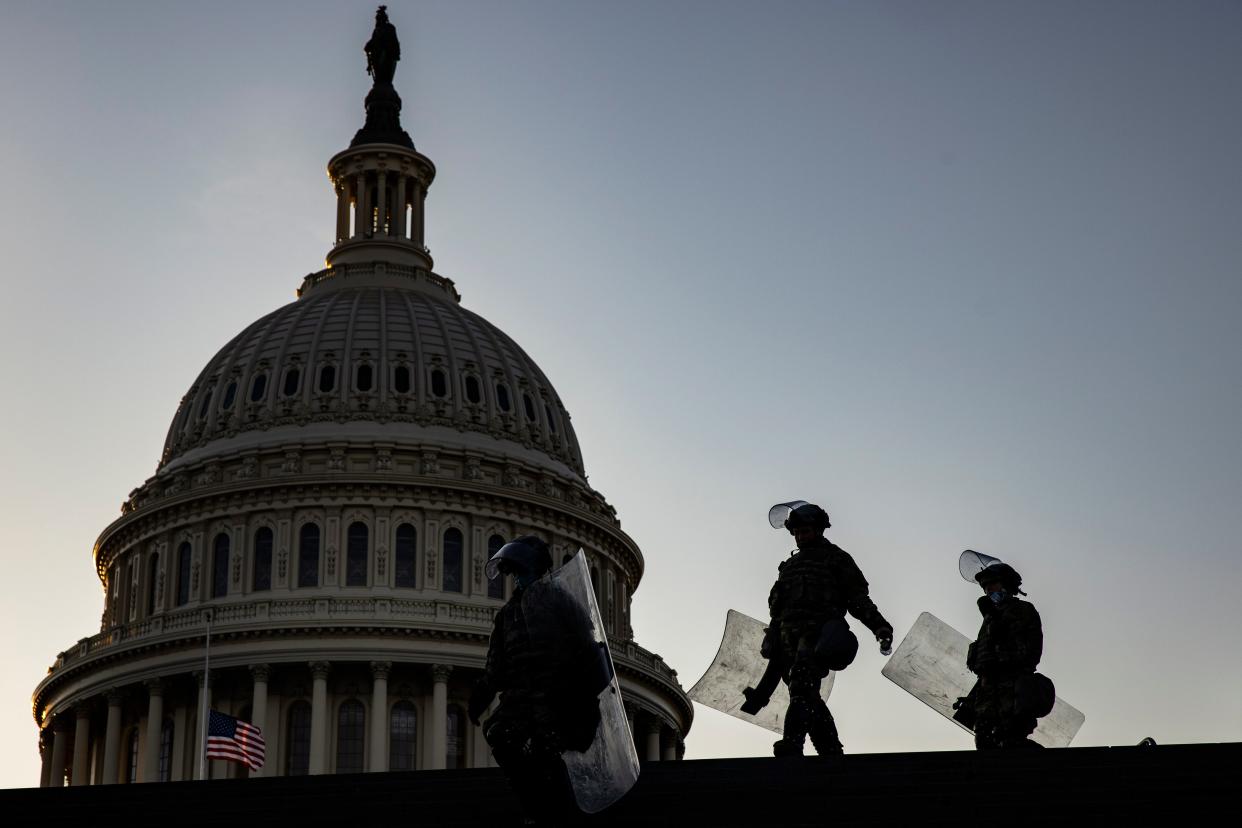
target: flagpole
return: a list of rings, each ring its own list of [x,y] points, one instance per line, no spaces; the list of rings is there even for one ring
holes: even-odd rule
[[[201,723],[200,757],[199,780],[206,780],[206,756],[208,727],[209,683],[210,645],[212,614],[212,610],[208,609],[205,613],[206,623],[206,638],[200,719]]]

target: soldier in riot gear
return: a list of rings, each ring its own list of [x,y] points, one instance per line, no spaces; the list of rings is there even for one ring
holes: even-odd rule
[[[996,559],[968,550],[962,557],[980,567],[972,576],[985,593],[977,602],[983,619],[977,638],[968,649],[967,666],[978,678],[970,693],[957,703],[955,718],[974,730],[977,749],[1035,747],[1039,745],[1027,738],[1036,728],[1038,718],[1050,711],[1055,700],[1055,691],[1050,680],[1035,672],[1042,654],[1043,637],[1040,616],[1030,603],[1022,600],[1021,577],[1013,567]],[[967,563],[962,563],[962,574],[967,577]]]
[[[779,568],[779,576],[769,595],[771,622],[766,631],[761,652],[770,664],[758,688],[746,688],[744,712],[755,713],[766,704],[778,680],[783,679],[789,687],[790,703],[785,717],[783,737],[774,744],[775,756],[801,756],[808,733],[820,756],[843,753],[835,723],[820,693],[820,684],[830,671],[844,669],[853,659],[859,646],[844,617],[847,612],[869,627],[886,655],[891,649],[893,630],[868,595],[868,583],[851,556],[822,535],[831,525],[827,513],[820,507],[800,500],[774,506],[768,517],[774,528],[787,528],[799,547]]]
[[[593,741],[600,718],[596,696],[601,681],[606,684],[611,675],[600,675],[598,648],[591,636],[592,625],[583,608],[544,578],[553,565],[546,542],[534,535],[520,537],[502,547],[488,563],[488,577],[512,573],[515,584],[512,596],[496,616],[483,675],[474,688],[469,704],[469,716],[476,725],[498,693],[500,704],[483,725],[484,735],[522,804],[528,824],[559,824],[575,815],[573,794],[562,753],[567,750],[585,751]]]

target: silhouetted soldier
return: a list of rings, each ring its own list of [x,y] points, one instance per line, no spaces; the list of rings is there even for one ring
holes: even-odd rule
[[[599,648],[592,636],[592,624],[584,607],[545,578],[553,563],[546,542],[530,534],[506,544],[488,562],[488,578],[511,573],[516,583],[512,596],[496,616],[483,675],[476,686],[469,702],[469,717],[476,724],[498,693],[501,703],[484,724],[484,734],[498,763],[505,771],[529,821],[540,819],[557,824],[575,814],[573,792],[562,753],[568,750],[585,751],[592,745],[600,719],[597,695],[611,678],[610,666],[601,666]]]
[[[893,630],[869,597],[867,581],[850,555],[822,536],[825,529],[831,526],[827,513],[817,505],[798,501],[774,506],[768,517],[774,528],[785,527],[793,536],[799,549],[780,565],[778,578],[768,598],[772,621],[764,637],[762,655],[771,662],[759,689],[746,688],[744,712],[755,713],[766,704],[779,676],[788,684],[790,699],[781,739],[774,743],[775,756],[801,756],[808,732],[819,755],[841,754],[842,748],[833,718],[819,692],[822,680],[829,672],[849,666],[859,646],[844,617],[847,611],[870,629],[886,655],[891,647]]]
[[[969,550],[962,557],[973,556],[985,565],[973,577],[986,593],[977,601],[983,620],[977,638],[968,648],[967,667],[979,677],[969,695],[959,701],[955,718],[974,730],[976,746],[980,749],[1040,746],[1027,738],[1035,729],[1038,718],[1050,711],[1055,699],[1055,692],[1051,681],[1035,671],[1042,655],[1043,637],[1040,616],[1031,603],[1021,600],[1021,576],[1010,565]]]

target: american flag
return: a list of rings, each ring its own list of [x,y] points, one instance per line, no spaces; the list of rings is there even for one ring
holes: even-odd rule
[[[265,755],[265,743],[260,729],[250,724],[211,709],[208,721],[208,731],[206,756],[210,758],[234,761],[245,764],[252,770],[257,770],[263,766]]]

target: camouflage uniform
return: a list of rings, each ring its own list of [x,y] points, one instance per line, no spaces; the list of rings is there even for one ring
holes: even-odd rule
[[[498,691],[501,703],[484,724],[484,736],[528,815],[544,820],[564,820],[572,814],[573,796],[562,755],[567,749],[584,750],[591,745],[600,717],[596,695],[582,689],[582,652],[594,649],[591,624],[582,608],[546,581],[537,581],[525,588],[518,587],[496,616],[484,670],[471,701],[471,716],[476,719]]]
[[[834,720],[819,692],[820,685],[829,670],[814,653],[828,622],[835,620],[842,622],[847,611],[864,624],[878,637],[892,638],[892,629],[868,595],[868,583],[850,555],[823,537],[801,548],[780,565],[778,578],[770,593],[769,604],[772,621],[765,639],[765,655],[780,659],[785,669],[783,677],[789,688],[790,705],[786,715],[783,738],[775,744],[776,755],[800,755],[805,737],[809,733],[819,755],[840,754],[842,750]]]
[[[1028,699],[1034,674],[1042,654],[1043,637],[1040,616],[1031,604],[1012,594],[996,605],[986,594],[977,601],[983,620],[977,639],[968,649],[967,667],[979,677],[967,700],[973,710],[976,745],[979,749],[992,748],[1034,746],[1026,737],[1035,730],[1037,721]]]

